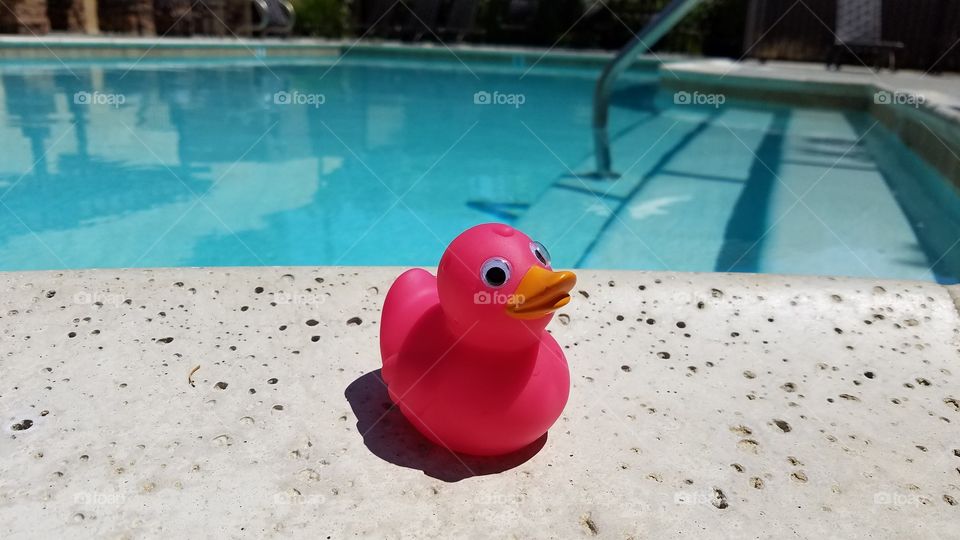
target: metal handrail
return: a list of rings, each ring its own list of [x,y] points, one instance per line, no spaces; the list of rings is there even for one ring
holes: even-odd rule
[[[294,5],[290,1],[286,0],[281,0],[282,5],[286,10],[288,14],[288,23],[286,27],[284,27],[284,32],[289,34],[292,30],[295,25],[296,19],[296,11]]]
[[[252,0],[252,3],[257,10],[259,17],[259,23],[251,28],[253,32],[261,32],[267,28],[270,24],[269,11],[269,7],[266,0]]]
[[[272,24],[270,6],[266,0],[252,0],[253,5],[257,10],[261,20],[257,26],[252,27],[252,32],[264,32],[270,29]],[[292,3],[287,0],[278,0],[281,7],[287,12],[288,18],[287,24],[278,29],[283,33],[289,33],[295,24],[296,16],[296,12]]]
[[[618,53],[605,67],[596,85],[593,110],[593,126],[597,168],[596,177],[618,177],[612,170],[612,162],[609,145],[608,124],[609,103],[613,85],[617,77],[626,70],[639,54],[646,52],[694,8],[704,0],[673,0],[666,7],[653,17],[641,31],[626,45]]]

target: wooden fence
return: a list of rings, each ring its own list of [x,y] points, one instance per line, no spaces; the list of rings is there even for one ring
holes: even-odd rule
[[[749,8],[744,40],[744,56],[753,58],[824,62],[835,43],[836,0],[752,0]],[[897,65],[901,67],[935,72],[960,70],[960,0],[887,0],[883,2],[882,21],[883,40],[903,42],[905,48],[897,54]],[[847,63],[860,64],[856,57],[847,59]],[[869,64],[871,60],[858,54],[863,61]]]

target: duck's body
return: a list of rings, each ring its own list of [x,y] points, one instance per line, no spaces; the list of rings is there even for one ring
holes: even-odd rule
[[[550,272],[545,248],[509,226],[490,224],[468,230],[451,243],[438,268],[438,277],[417,268],[399,276],[389,291],[383,307],[381,333],[382,374],[390,396],[410,422],[427,438],[456,452],[477,455],[497,455],[517,450],[539,439],[560,416],[569,394],[569,371],[561,347],[544,329],[554,310],[566,304],[575,278],[570,272]]]
[[[438,298],[435,278],[424,270],[410,270],[399,277],[388,293],[384,307],[381,346],[384,360],[382,374],[392,400],[415,427],[430,440],[454,451],[476,455],[498,455],[521,448],[540,438],[561,414],[569,395],[569,370],[562,351],[553,337],[546,333],[528,347],[507,353],[475,346],[450,331]]]

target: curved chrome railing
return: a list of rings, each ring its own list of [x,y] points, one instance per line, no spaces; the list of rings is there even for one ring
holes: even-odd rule
[[[295,25],[296,19],[296,11],[294,5],[290,1],[286,0],[281,0],[281,2],[288,14],[288,20],[287,24],[283,29],[284,32],[288,34],[290,33]]]
[[[252,0],[252,3],[257,11],[259,17],[258,24],[252,27],[253,32],[261,32],[266,29],[270,22],[269,13],[269,7],[265,0]]]
[[[596,176],[605,177],[614,177],[618,176],[612,169],[612,162],[609,145],[608,124],[609,102],[614,82],[621,73],[626,70],[639,54],[647,51],[685,16],[704,0],[673,0],[667,6],[651,19],[648,23],[628,44],[623,47],[605,68],[597,82],[594,99],[593,112],[593,124],[597,169]]]
[[[266,0],[251,0],[259,16],[259,24],[252,28],[252,32],[263,32],[268,30],[275,23],[272,19],[270,5]],[[287,14],[287,20],[284,25],[274,29],[284,34],[289,34],[295,24],[296,16],[296,12],[292,3],[287,0],[279,0],[279,5]]]

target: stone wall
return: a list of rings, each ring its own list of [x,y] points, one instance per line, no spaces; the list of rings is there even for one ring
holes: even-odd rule
[[[153,0],[99,0],[98,7],[98,12],[101,32],[141,35],[156,35],[156,29]]]
[[[226,36],[250,36],[250,2],[245,0],[98,0],[96,12],[100,31],[106,33],[149,36],[156,35],[188,36],[193,35]],[[87,31],[85,27],[85,4],[91,4],[82,0],[5,0],[0,6],[0,33],[17,34],[45,34],[52,30],[60,32],[83,33]],[[97,20],[89,22],[96,28]]]
[[[203,0],[196,2],[189,0],[155,0],[154,7],[158,33],[162,35],[179,35],[238,36],[249,35],[251,3],[244,0]]]
[[[84,33],[86,30],[85,19],[85,4],[84,0],[47,0],[47,15],[49,19],[51,31],[75,33]]]
[[[47,14],[47,0],[6,0],[0,7],[0,33],[27,34],[47,34],[50,30],[50,24]]]

